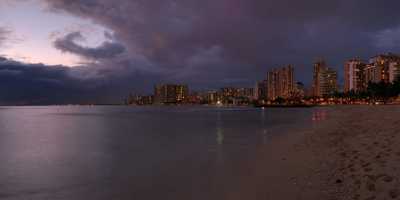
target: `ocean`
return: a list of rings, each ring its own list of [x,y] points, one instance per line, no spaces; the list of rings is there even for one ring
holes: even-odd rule
[[[246,108],[190,107],[185,106],[169,107],[84,106],[50,106],[46,107],[0,107],[0,199],[28,199],[32,200],[57,199],[79,200],[94,199],[98,200],[121,199],[162,199],[181,200],[196,199],[200,200],[225,199],[235,199],[231,196],[232,191],[239,192],[241,187],[252,188],[251,192],[261,192],[268,190],[262,184],[259,168],[251,167],[268,161],[267,147],[274,139],[289,134],[293,134],[325,119],[329,113],[329,108],[276,108],[266,109]]]

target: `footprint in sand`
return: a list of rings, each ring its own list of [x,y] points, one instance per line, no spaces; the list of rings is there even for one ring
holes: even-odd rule
[[[398,189],[393,189],[389,191],[389,196],[393,199],[394,199],[398,197],[400,192],[399,191]]]
[[[376,188],[375,183],[367,183],[366,188],[368,191],[372,192],[376,191]]]
[[[373,200],[377,198],[375,196],[371,196],[365,199],[366,200]]]
[[[359,160],[361,161],[359,161],[361,165],[367,164],[366,163],[366,161],[362,159]]]
[[[372,164],[368,162],[369,163],[366,163],[362,164],[362,167],[365,168],[370,166]]]
[[[385,176],[384,176],[383,180],[386,182],[392,182],[393,181],[393,177],[387,175]]]
[[[369,172],[372,171],[372,168],[368,167],[365,167],[364,170],[365,172]]]
[[[357,189],[360,189],[361,187],[361,181],[360,180],[356,180],[355,179],[354,184]]]
[[[392,149],[388,147],[387,146],[385,151],[388,152],[392,152]]]

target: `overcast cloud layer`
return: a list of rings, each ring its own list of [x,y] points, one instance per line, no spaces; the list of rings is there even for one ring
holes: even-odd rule
[[[395,0],[388,0],[384,2],[377,0],[339,0],[331,1],[309,0],[297,1],[287,0],[137,0],[45,0],[52,12],[62,12],[88,19],[112,31],[107,34],[109,40],[97,47],[92,48],[80,46],[76,40],[84,39],[79,32],[68,33],[54,42],[54,46],[64,52],[76,54],[88,60],[88,66],[73,70],[73,77],[80,80],[96,80],[94,83],[118,80],[118,84],[101,84],[116,92],[104,93],[101,99],[121,99],[121,95],[132,91],[149,92],[155,82],[177,82],[188,83],[194,88],[215,88],[223,86],[253,86],[256,80],[262,80],[269,69],[288,64],[295,65],[297,79],[309,83],[311,78],[312,62],[319,58],[325,58],[330,65],[341,71],[345,60],[355,57],[366,59],[378,53],[398,52],[400,48],[400,13],[398,9],[400,2]],[[89,91],[96,95],[99,87],[95,83]],[[73,86],[79,90],[86,86]],[[70,81],[59,78],[61,82]]]

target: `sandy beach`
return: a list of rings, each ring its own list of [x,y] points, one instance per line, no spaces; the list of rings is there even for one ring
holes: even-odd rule
[[[399,119],[400,115],[398,111],[399,107],[395,106],[381,106],[377,107],[356,107],[349,109],[341,108],[332,116],[336,123],[330,122],[333,126],[319,137],[316,135],[312,136],[323,145],[327,147],[325,154],[334,160],[331,173],[327,174],[330,188],[337,192],[330,194],[337,199],[397,199],[400,195],[400,187],[399,182],[400,174],[398,169],[400,165],[400,147],[397,145],[400,141],[398,133],[400,129]]]
[[[271,199],[328,199],[335,200],[360,199],[364,200],[385,199],[400,199],[400,145],[400,136],[398,132],[400,128],[398,106],[344,106],[342,107],[335,107],[323,114],[323,120],[318,121],[310,130],[304,131],[299,134],[277,139],[273,146],[275,158],[274,163],[269,169],[271,174],[271,187]]]

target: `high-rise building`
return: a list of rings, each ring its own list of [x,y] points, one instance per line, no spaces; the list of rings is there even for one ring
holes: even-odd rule
[[[179,104],[179,102],[184,102],[188,96],[189,94],[188,86],[184,85],[175,85],[175,91],[174,91],[176,96],[176,100]]]
[[[372,82],[377,83],[382,81],[385,82],[392,82],[399,76],[400,64],[400,57],[394,54],[388,53],[390,54],[384,54],[376,56],[370,59],[370,63],[367,68],[366,81],[368,82]]]
[[[327,66],[325,62],[321,60],[322,61],[319,61],[314,64],[313,83],[312,87],[313,91],[313,96],[320,97],[324,97],[334,93],[334,92],[338,91],[337,80],[337,72],[334,70],[328,67]]]
[[[320,85],[320,77],[321,71],[322,71],[327,68],[325,61],[321,60],[315,63],[314,63],[313,80],[312,86],[313,96],[321,96]]]
[[[398,60],[391,62],[389,65],[389,81],[392,82],[396,81],[400,76],[400,60]]]
[[[267,95],[269,100],[274,100],[278,98],[278,97],[285,98],[289,98],[294,88],[294,70],[293,68],[290,64],[289,66],[278,69],[273,69],[272,71],[268,72],[267,77],[268,84],[267,85],[268,91],[268,95]]]
[[[362,91],[366,89],[367,87],[366,75],[367,73],[367,65],[360,60],[358,59],[354,59],[347,61],[345,64],[345,72],[344,77],[345,79],[344,92],[355,91]]]
[[[183,103],[187,99],[189,91],[187,86],[185,85],[184,85],[164,84],[166,85],[159,85],[155,86],[154,95],[154,99],[155,103],[164,104],[168,104]]]
[[[254,97],[254,88],[238,88],[237,91],[237,96],[235,97],[242,97],[250,99],[253,99]]]
[[[227,87],[225,88],[221,88],[222,97],[225,98],[233,98],[238,96],[238,90],[236,88],[232,87]]]
[[[328,69],[323,70],[320,75],[320,96],[324,97],[325,96],[331,95],[336,92],[338,91],[337,78],[337,72],[334,70],[330,68],[326,68]]]
[[[221,101],[221,98],[218,92],[216,91],[208,91],[206,94],[206,102],[209,104],[216,104]]]
[[[303,83],[301,82],[297,82],[294,90],[293,97],[296,98],[304,98],[305,96],[305,87]]]
[[[232,97],[247,97],[252,98],[254,95],[254,89],[252,88],[239,88],[231,87],[227,87],[225,88],[221,88],[221,92],[223,97],[227,98]]]
[[[261,81],[256,84],[255,91],[255,99],[260,101],[265,100],[263,101],[267,100],[268,96],[268,81],[266,80],[262,80],[264,81]]]

